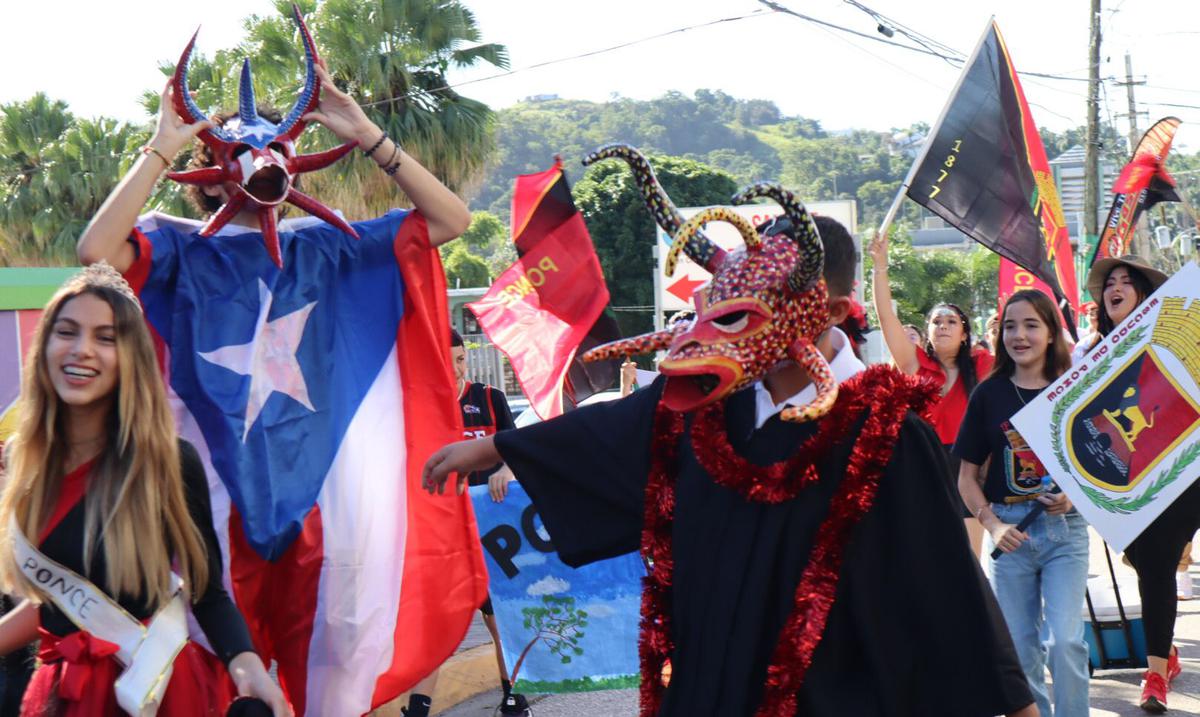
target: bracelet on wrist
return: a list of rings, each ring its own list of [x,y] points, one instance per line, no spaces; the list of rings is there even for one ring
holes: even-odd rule
[[[140,150],[143,155],[148,155],[153,154],[163,161],[166,169],[171,169],[173,165],[171,161],[160,151],[156,148],[148,144],[141,147]]]
[[[977,521],[981,519],[982,512],[990,505],[986,502],[981,505],[978,509],[974,511],[974,516]]]
[[[374,154],[388,138],[386,132],[383,132],[377,142],[368,150],[364,150],[364,156],[369,158],[373,156]]]

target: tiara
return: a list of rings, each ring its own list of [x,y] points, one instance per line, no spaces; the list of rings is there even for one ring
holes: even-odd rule
[[[103,259],[84,267],[64,285],[71,288],[100,287],[112,289],[131,301],[138,311],[142,313],[142,307],[133,289],[123,276],[111,265]]]

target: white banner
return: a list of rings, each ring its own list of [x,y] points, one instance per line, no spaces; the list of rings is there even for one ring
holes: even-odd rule
[[[1191,262],[1138,307],[1088,354],[1013,417],[1013,424],[1055,480],[1080,511],[1112,547],[1121,552],[1200,475],[1200,302],[1200,267]]]

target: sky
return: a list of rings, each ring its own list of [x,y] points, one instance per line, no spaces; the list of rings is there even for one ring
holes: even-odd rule
[[[890,46],[770,10],[755,0],[464,0],[475,13],[484,40],[508,46],[513,74],[498,78],[495,67],[451,73],[461,93],[502,109],[535,94],[601,101],[617,96],[648,100],[670,90],[718,89],[736,97],[773,100],[785,114],[815,118],[828,130],[855,128],[882,130],[935,121],[960,71],[945,60]],[[207,54],[237,44],[246,15],[274,12],[269,0],[207,0],[203,4],[173,0],[41,1],[7,3],[0,11],[0,103],[24,99],[39,90],[67,102],[76,114],[145,121],[138,99],[144,89],[162,87],[157,63],[176,59],[196,27],[202,24],[198,47]],[[1077,80],[1022,79],[1037,124],[1057,130],[1085,124],[1089,0],[959,0],[954,3],[904,0],[780,0],[781,6],[880,39],[876,19],[858,5],[967,55],[994,14],[1018,70],[1063,75]],[[1176,145],[1200,147],[1200,130],[1189,131],[1189,122],[1200,123],[1200,82],[1194,81],[1195,44],[1200,38],[1200,4],[1192,0],[1104,0],[1101,76],[1114,80],[1103,84],[1100,115],[1128,133],[1126,89],[1113,83],[1125,79],[1125,52],[1131,53],[1135,80],[1148,83],[1135,87],[1139,129],[1170,113],[1185,120]],[[914,44],[897,31],[893,40]]]

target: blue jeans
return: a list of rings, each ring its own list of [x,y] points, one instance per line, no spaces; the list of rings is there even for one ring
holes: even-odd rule
[[[1012,637],[1019,659],[1042,717],[1087,717],[1089,713],[1088,696],[1088,651],[1084,638],[1084,621],[1082,615],[1088,572],[1089,540],[1086,520],[1075,511],[1053,517],[1042,513],[1025,532],[1030,538],[1016,550],[993,561],[989,557],[995,546],[989,534],[984,538],[985,569]],[[1003,522],[1015,525],[1032,509],[1033,502],[1012,505],[992,504],[991,508]],[[1044,677],[1048,657],[1054,688],[1054,702],[1052,711]]]

